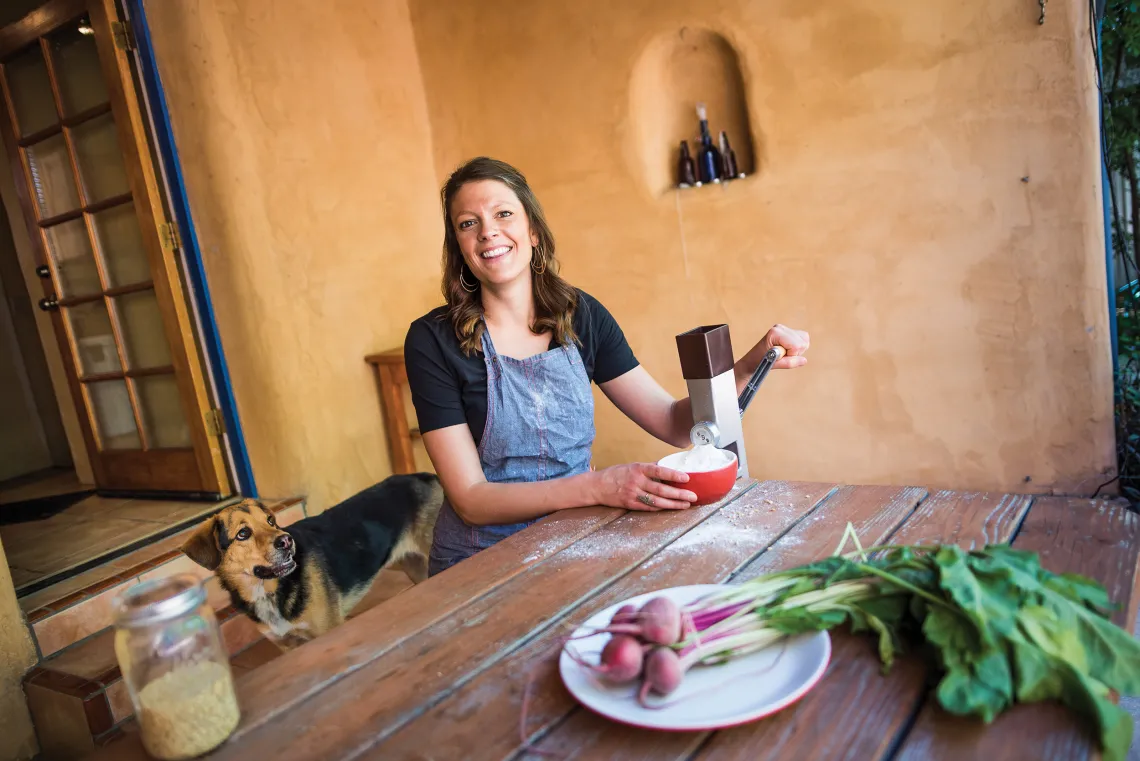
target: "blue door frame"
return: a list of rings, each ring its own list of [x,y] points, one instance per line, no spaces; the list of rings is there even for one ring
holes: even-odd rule
[[[156,133],[154,137],[162,164],[168,176],[171,206],[181,237],[181,249],[201,327],[200,339],[215,380],[218,406],[223,415],[230,455],[234,470],[235,490],[241,495],[254,498],[259,497],[251,466],[213,308],[199,246],[189,207],[183,176],[163,90],[157,67],[142,0],[123,0],[127,11],[139,58],[139,74],[149,102]]]
[[[1111,211],[1111,201],[1110,178],[1107,165],[1107,147],[1101,142],[1102,193],[1102,209],[1104,217],[1106,269],[1110,333],[1114,386],[1118,375],[1118,334],[1116,304],[1115,265]],[[1098,1],[1096,5],[1096,45],[1098,77],[1102,81],[1103,71],[1101,56],[1101,37],[1104,2]],[[1098,126],[1103,137],[1103,99],[1098,96]]]

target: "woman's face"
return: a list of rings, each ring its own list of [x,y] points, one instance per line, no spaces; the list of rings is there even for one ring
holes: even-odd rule
[[[508,186],[496,180],[481,180],[467,183],[461,187],[452,200],[450,211],[452,223],[465,263],[481,283],[500,285],[513,281],[521,275],[527,274],[532,258],[532,250],[538,243],[537,235],[532,232],[524,207],[515,194]]]

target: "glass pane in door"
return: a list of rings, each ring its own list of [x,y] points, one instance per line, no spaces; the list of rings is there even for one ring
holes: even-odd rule
[[[133,204],[128,202],[91,215],[97,242],[108,279],[110,289],[150,281],[151,275],[141,232]]]
[[[85,296],[100,293],[102,289],[97,268],[86,227],[82,218],[51,226],[43,230],[48,257],[54,262],[58,275],[58,282],[61,291],[58,295],[64,298]]]
[[[73,172],[65,141],[61,133],[27,147],[26,152],[41,219],[50,217],[76,210],[80,205]]]
[[[80,20],[76,20],[48,37],[65,118],[70,117],[108,102],[109,97],[100,66],[94,36],[79,33]]]
[[[149,446],[159,448],[180,448],[192,446],[190,429],[183,411],[178,387],[174,375],[157,375],[138,378],[136,384],[143,424],[147,434]]]
[[[133,413],[125,380],[112,380],[84,384],[96,424],[96,433],[102,449],[141,449],[141,441]]]
[[[76,154],[87,203],[92,204],[129,192],[129,187],[115,124],[111,115],[107,114],[84,122],[70,131]]]
[[[55,125],[59,122],[46,66],[39,45],[34,45],[3,65],[21,135],[26,136]]]
[[[128,367],[133,370],[170,366],[172,363],[171,355],[164,331],[162,318],[154,291],[146,290],[117,297],[113,299],[124,344]]]
[[[80,375],[85,376],[122,371],[122,369],[110,320],[104,302],[100,300],[65,308],[65,312],[69,322],[77,351]]]

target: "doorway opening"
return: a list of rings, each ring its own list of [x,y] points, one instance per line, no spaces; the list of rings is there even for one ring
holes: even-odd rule
[[[134,56],[130,30],[115,2],[94,0],[24,1],[7,5],[0,19],[0,197],[0,405],[5,424],[0,432],[0,534],[18,595],[22,598],[124,557],[187,528],[236,498],[232,449],[196,315],[164,166],[155,152],[153,121]]]

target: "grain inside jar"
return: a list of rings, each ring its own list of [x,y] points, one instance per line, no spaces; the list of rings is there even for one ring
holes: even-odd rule
[[[232,676],[227,666],[213,661],[204,661],[177,667],[146,685],[137,696],[140,706],[139,722],[142,741],[148,753],[157,758],[166,760],[187,759],[203,754],[221,744],[236,728],[240,715],[232,684]]]

